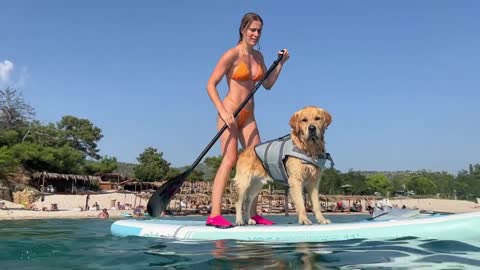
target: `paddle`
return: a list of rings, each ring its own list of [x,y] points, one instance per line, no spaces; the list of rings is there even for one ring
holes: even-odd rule
[[[150,198],[147,205],[147,211],[151,217],[157,217],[161,215],[180,188],[186,180],[188,176],[200,162],[203,158],[227,128],[225,123],[215,136],[187,170],[181,174],[169,180],[158,188]],[[283,57],[281,53],[273,63],[266,73],[263,79],[258,82],[255,87],[235,111],[233,115],[235,118],[260,87],[264,81],[277,66]]]

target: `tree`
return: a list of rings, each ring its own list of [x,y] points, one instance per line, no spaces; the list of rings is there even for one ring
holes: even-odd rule
[[[352,187],[348,190],[351,190],[352,194],[354,194],[363,195],[372,193],[372,192],[365,183],[366,181],[366,177],[358,172],[353,171],[349,171],[348,173],[342,175],[341,178],[341,184],[339,185],[347,184],[351,186]]]
[[[421,195],[433,194],[437,193],[437,188],[435,184],[431,179],[424,176],[413,176],[407,183],[407,187],[409,190],[413,190],[416,194]]]
[[[0,91],[0,128],[7,129],[15,129],[25,125],[34,115],[34,109],[30,105],[25,102],[21,93],[20,93],[15,89],[8,87],[5,89]]]
[[[187,176],[187,180],[190,181],[199,181],[203,180],[204,173],[202,171],[195,169]]]
[[[216,172],[219,168],[223,159],[221,155],[220,156],[210,157],[205,158],[204,163],[206,164],[208,168],[214,172]]]
[[[401,173],[399,174],[393,175],[391,179],[392,186],[392,190],[396,192],[403,192],[400,194],[404,194],[406,186],[406,184],[411,177],[408,173]]]
[[[462,197],[468,199],[472,199],[476,197],[480,197],[480,164],[470,165],[468,170],[461,170],[457,176],[457,180],[455,184],[458,194]]]
[[[36,144],[27,142],[14,145],[15,146],[10,147],[9,151],[13,159],[20,163],[25,169],[35,171],[45,171],[61,173],[79,174],[83,172],[84,158],[81,152],[66,145],[60,148],[46,147]]]
[[[80,119],[73,116],[67,116],[62,117],[61,121],[57,125],[58,129],[62,131],[63,141],[64,143],[69,145],[73,148],[78,150],[86,156],[91,157],[95,159],[99,159],[100,157],[98,154],[97,143],[103,136],[101,133],[101,129],[95,126],[87,119]]]
[[[12,173],[19,164],[18,163],[12,156],[8,148],[6,147],[0,147],[0,180],[1,178],[5,179],[10,173]]]
[[[322,172],[321,181],[319,187],[319,192],[322,194],[335,194],[340,191],[339,190],[342,182],[340,171],[338,171],[334,169],[326,169]]]
[[[34,119],[30,124],[22,139],[22,142],[30,142],[45,146],[55,147],[59,147],[64,146],[66,142],[65,138],[66,136],[63,131],[58,128],[56,124],[50,123],[45,125]]]
[[[451,174],[447,172],[422,172],[418,175],[428,178],[436,185],[434,193],[438,193],[444,197],[453,197],[453,191],[455,188],[455,177]]]
[[[117,169],[118,167],[117,158],[113,157],[104,156],[99,162],[91,161],[87,163],[85,167],[87,174],[106,173],[110,173]]]
[[[372,175],[371,175],[367,177],[366,183],[369,188],[375,192],[379,192],[385,196],[387,196],[388,195],[391,190],[392,192],[393,187],[390,181],[384,174],[380,173]]]
[[[19,142],[19,132],[15,130],[8,130],[2,129],[4,130],[0,130],[0,146],[11,146]]]
[[[170,179],[177,176],[181,174],[183,172],[179,169],[174,167],[171,167],[168,171],[165,177],[166,179]]]
[[[156,148],[148,147],[137,159],[140,164],[136,166],[134,170],[135,174],[135,177],[143,181],[152,182],[150,181],[160,180],[165,178],[170,168],[170,163],[163,159],[163,152],[158,153]]]

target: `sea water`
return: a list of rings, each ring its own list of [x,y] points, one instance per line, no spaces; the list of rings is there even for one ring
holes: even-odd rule
[[[411,238],[391,239],[381,241],[365,240],[355,240],[321,243],[298,243],[280,244],[256,243],[240,241],[168,241],[160,239],[136,237],[119,237],[110,235],[110,226],[116,220],[86,219],[45,219],[40,220],[0,221],[0,266],[4,269],[131,269],[242,269],[480,269],[480,238],[466,242]],[[335,223],[356,221],[367,218],[362,215],[326,216]],[[295,216],[271,216],[270,218],[278,223],[288,223],[295,222]],[[205,217],[176,217],[176,219],[205,220]],[[226,217],[233,222],[233,216]]]

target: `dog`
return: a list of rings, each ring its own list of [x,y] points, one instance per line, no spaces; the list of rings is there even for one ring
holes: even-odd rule
[[[309,195],[313,208],[313,212],[318,223],[327,224],[331,222],[322,215],[318,196],[318,191],[322,169],[327,158],[333,163],[325,149],[324,133],[332,120],[331,115],[324,109],[312,106],[308,106],[294,113],[291,117],[289,124],[292,129],[290,134],[276,141],[270,141],[260,145],[247,147],[238,157],[234,181],[238,199],[235,204],[236,212],[236,225],[245,225],[245,220],[249,224],[257,224],[251,217],[250,209],[253,200],[259,193],[265,184],[283,176],[283,181],[288,182],[291,197],[297,212],[299,224],[311,225],[312,223],[307,216],[302,194],[304,187]],[[290,150],[282,150],[285,156],[274,154],[278,157],[261,159],[258,157],[270,155],[265,152],[260,154],[263,145],[267,145],[267,150],[275,148],[272,143],[286,145],[290,144]],[[247,220],[242,217],[242,206],[244,207]]]

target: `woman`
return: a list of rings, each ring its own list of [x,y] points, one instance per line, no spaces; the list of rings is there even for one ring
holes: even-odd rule
[[[232,116],[234,112],[254,88],[257,81],[262,80],[267,69],[261,52],[254,49],[260,39],[263,25],[263,21],[259,15],[254,13],[247,13],[242,18],[239,30],[239,41],[237,45],[225,52],[216,65],[208,81],[207,92],[218,112],[217,126],[219,130],[225,123],[228,129],[220,136],[223,159],[215,177],[212,193],[212,207],[210,215],[207,220],[206,225],[222,228],[234,227],[230,222],[221,216],[221,206],[222,196],[232,170],[236,163],[238,154],[238,141],[245,147],[260,143],[260,136],[254,116],[254,102],[253,98],[245,105],[236,118]],[[278,53],[283,53],[283,58],[263,83],[263,87],[268,90],[272,88],[289,56],[288,50],[284,49]],[[216,87],[225,75],[229,90],[223,102],[220,98]],[[274,223],[257,214],[252,217],[257,224],[270,225]],[[256,213],[256,198],[252,205],[252,213]]]

